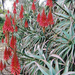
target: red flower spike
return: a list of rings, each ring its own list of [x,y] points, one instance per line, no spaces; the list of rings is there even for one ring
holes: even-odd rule
[[[4,61],[4,68],[6,68],[6,63]]]
[[[24,9],[22,4],[21,7],[21,8],[19,16],[22,21],[23,16],[24,17],[23,15]]]
[[[16,2],[14,2],[13,5],[14,8],[16,8]]]
[[[15,22],[13,17],[12,22],[12,24],[15,25]]]
[[[9,31],[13,32],[14,30],[12,26],[11,27],[11,22],[9,17],[7,15],[7,17],[4,23],[3,28],[3,32]]]
[[[22,4],[21,7],[21,11],[24,12],[24,9]]]
[[[4,43],[4,40],[2,36],[2,43]]]
[[[12,56],[11,50],[12,49],[8,48],[8,55],[11,56]]]
[[[17,56],[16,51],[15,51],[11,61],[11,67],[10,65],[11,70],[11,74],[18,75],[20,74],[20,66],[19,61]]]
[[[7,18],[8,17],[6,13],[5,18]]]
[[[16,3],[19,3],[19,0],[16,0]]]
[[[16,12],[16,8],[14,8],[13,11],[14,14],[18,13]]]
[[[10,14],[10,19],[12,19],[12,16]]]
[[[29,27],[28,26],[28,23],[26,19],[25,24],[25,28]]]
[[[4,60],[6,60],[6,62],[9,58],[7,47],[6,46],[4,53]]]
[[[34,0],[31,8],[33,11],[37,9],[36,8],[34,2]]]
[[[1,59],[0,64],[0,69],[1,73],[4,68],[2,61]]]
[[[23,12],[21,10],[19,15],[20,19],[21,19],[25,16],[23,16]]]
[[[37,22],[40,22],[40,12],[37,17]]]
[[[54,24],[53,20],[54,21],[51,11],[49,11],[48,16],[48,20],[49,24],[53,25]]]
[[[48,22],[45,12],[44,8],[40,18],[40,26],[45,27],[47,27],[48,26]]]
[[[52,7],[53,7],[53,5],[52,0],[47,0],[47,1],[46,5]]]
[[[16,44],[16,40],[14,36],[12,35],[10,42],[10,47],[14,49],[14,47]],[[11,50],[12,50],[12,49],[11,48]]]
[[[16,25],[15,30],[16,33],[18,31],[18,27]]]
[[[7,12],[9,15],[9,10]]]

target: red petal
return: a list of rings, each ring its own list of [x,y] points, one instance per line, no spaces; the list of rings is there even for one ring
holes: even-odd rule
[[[25,28],[29,27],[28,26],[28,23],[26,19],[25,24]]]
[[[47,1],[46,5],[52,7],[53,7],[53,5],[52,0],[47,0]]]
[[[20,66],[18,58],[16,52],[15,52],[12,58],[11,63],[11,73],[15,75],[15,74],[19,75],[20,73]]]
[[[33,3],[31,9],[33,10],[37,10],[36,9],[34,2]]]
[[[18,31],[18,27],[16,25],[15,30],[16,33]]]
[[[1,59],[0,64],[0,70],[1,72],[4,68],[2,61]]]
[[[49,24],[53,25],[54,24],[53,20],[54,21],[51,11],[49,11],[48,16],[48,20]]]
[[[4,53],[4,60],[6,60],[6,62],[9,58],[7,47],[6,46]]]

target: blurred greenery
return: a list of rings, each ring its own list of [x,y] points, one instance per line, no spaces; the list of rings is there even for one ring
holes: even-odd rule
[[[3,11],[4,10],[0,9],[0,13],[3,13]]]
[[[3,33],[2,28],[4,24],[4,20],[6,20],[4,18],[0,17],[0,41],[2,39]]]

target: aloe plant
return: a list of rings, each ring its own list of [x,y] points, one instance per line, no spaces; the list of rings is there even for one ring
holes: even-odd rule
[[[16,41],[18,41],[17,46],[19,50],[20,51],[17,51],[19,57],[21,61],[21,64],[22,68],[21,73],[27,75],[27,74],[30,75],[67,75],[71,74],[71,75],[75,74],[75,70],[73,66],[75,65],[75,50],[74,52],[75,48],[75,21],[74,23],[75,19],[74,14],[72,7],[69,7],[71,3],[70,4],[70,0],[67,4],[67,2],[64,2],[65,0],[62,2],[59,2],[54,1],[52,2],[56,5],[52,8],[52,11],[54,16],[54,20],[55,24],[51,26],[49,26],[46,28],[46,32],[44,34],[42,30],[42,29],[36,21],[37,17],[37,16],[39,12],[36,12],[34,15],[33,12],[31,10],[31,6],[29,7],[27,7],[27,5],[31,5],[32,1],[31,2],[26,0],[25,2],[28,3],[24,6],[26,10],[26,12],[24,14],[25,19],[24,17],[23,22],[22,24],[18,23],[20,22],[18,19],[17,25],[19,29],[20,30],[16,33],[13,34],[16,35],[18,40]],[[38,1],[35,3],[37,8],[36,11],[39,10],[41,14],[41,10],[44,9],[37,3]],[[28,24],[29,26],[28,28],[24,28],[24,24],[26,19],[28,20]],[[49,9],[46,5],[45,10],[46,10],[46,14],[48,14]],[[75,2],[73,1],[72,1],[73,3]],[[61,4],[61,3],[62,3],[62,7]],[[56,10],[55,8],[56,6]]]

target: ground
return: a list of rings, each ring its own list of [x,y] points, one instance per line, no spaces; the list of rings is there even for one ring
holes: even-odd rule
[[[5,43],[3,45],[0,41],[0,61],[1,59],[4,64],[3,54],[4,55]],[[1,73],[0,71],[0,75],[6,75],[11,75],[10,72],[6,71],[7,70],[10,70],[10,68],[8,64],[5,65],[7,66],[5,71],[5,68],[2,72],[4,73],[2,74]],[[11,60],[7,61],[10,62],[10,61]]]

